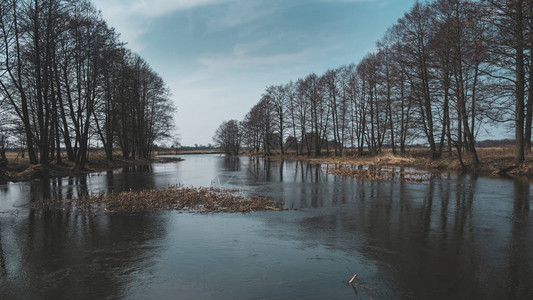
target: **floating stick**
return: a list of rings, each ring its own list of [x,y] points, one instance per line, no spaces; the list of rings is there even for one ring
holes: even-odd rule
[[[355,274],[351,279],[349,282],[351,285],[353,283],[357,276],[357,274]]]

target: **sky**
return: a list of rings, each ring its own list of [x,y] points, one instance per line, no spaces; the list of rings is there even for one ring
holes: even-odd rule
[[[328,70],[346,64],[357,63],[368,53],[376,49],[376,43],[393,24],[414,4],[415,0],[93,0],[110,26],[115,28],[129,48],[142,56],[165,81],[170,89],[177,109],[175,121],[182,145],[209,144],[217,128],[223,121],[233,119],[242,120],[251,107],[256,104],[267,86],[287,83],[302,78],[311,73],[321,74]]]

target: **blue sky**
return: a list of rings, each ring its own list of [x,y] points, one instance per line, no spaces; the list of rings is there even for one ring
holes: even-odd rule
[[[115,27],[128,47],[142,56],[167,82],[178,110],[175,119],[183,144],[188,145],[212,143],[212,135],[223,120],[236,119],[240,120],[259,99],[266,86],[294,81],[313,72],[320,74],[328,69],[359,62],[365,54],[375,49],[376,41],[414,4],[414,0],[202,0],[94,0],[96,7],[100,9],[110,26]]]

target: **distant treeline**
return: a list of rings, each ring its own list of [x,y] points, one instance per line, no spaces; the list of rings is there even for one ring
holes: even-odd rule
[[[169,91],[161,77],[140,57],[126,48],[113,29],[109,27],[89,0],[5,0],[0,3],[0,139],[3,148],[8,143],[27,151],[31,164],[48,164],[52,161],[62,162],[61,151],[66,152],[67,159],[76,163],[79,168],[85,168],[90,140],[98,140],[98,145],[104,147],[108,159],[112,159],[113,148],[119,146],[125,158],[149,157],[155,141],[168,135],[173,125],[172,115],[175,109],[170,99]]]
[[[178,150],[183,151],[193,151],[210,150],[214,150],[216,149],[213,145],[209,144],[208,145],[204,145],[188,146],[182,146],[178,147]]]
[[[515,145],[515,141],[510,139],[502,139],[500,140],[488,140],[478,141],[476,144],[477,147],[482,148],[498,147],[511,146]]]
[[[517,162],[524,161],[524,151],[531,149],[531,134],[533,107],[533,1],[509,0],[493,1],[451,0],[417,1],[412,8],[389,29],[377,44],[377,51],[368,54],[358,65],[347,65],[328,71],[321,75],[311,74],[294,82],[267,87],[259,102],[252,108],[238,127],[230,126],[236,121],[223,123],[214,138],[220,146],[225,137],[218,134],[235,131],[228,135],[235,143],[239,142],[251,152],[269,154],[276,148],[283,154],[288,146],[300,154],[317,155],[329,147],[338,155],[342,155],[345,149],[357,149],[360,155],[365,151],[378,155],[386,144],[395,152],[404,153],[409,145],[422,143],[428,146],[433,158],[456,153],[463,164],[463,154],[469,154],[474,165],[479,162],[476,150],[476,138],[491,122],[493,126],[505,122],[513,122],[515,129],[515,155]]]

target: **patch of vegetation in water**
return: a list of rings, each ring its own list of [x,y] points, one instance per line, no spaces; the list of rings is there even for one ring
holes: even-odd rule
[[[258,196],[246,196],[235,190],[225,190],[210,188],[178,187],[170,187],[162,190],[150,190],[128,191],[117,193],[91,195],[70,199],[45,200],[37,202],[32,205],[32,209],[67,210],[75,209],[85,211],[95,211],[102,210],[109,213],[118,213],[123,212],[127,213],[148,211],[165,210],[193,211],[202,212],[244,212],[274,210],[282,210],[284,201],[278,202],[270,198]]]
[[[439,175],[428,172],[420,171],[408,171],[392,168],[378,168],[374,167],[362,168],[354,166],[336,166],[336,167],[327,169],[327,173],[338,176],[342,176],[364,180],[396,180],[412,182],[426,182],[433,178],[439,177]]]

